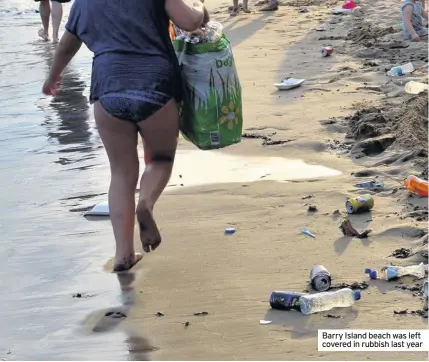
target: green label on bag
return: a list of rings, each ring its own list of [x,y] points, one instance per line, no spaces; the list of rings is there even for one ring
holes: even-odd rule
[[[232,144],[240,142],[243,124],[241,86],[239,81],[229,40],[224,36],[218,41],[228,45],[217,52],[189,52],[187,47],[186,51],[176,53],[181,64],[184,82],[184,101],[181,113],[180,128],[183,135],[201,149],[211,149],[225,147]],[[190,49],[196,46],[205,45],[203,44],[188,44]]]

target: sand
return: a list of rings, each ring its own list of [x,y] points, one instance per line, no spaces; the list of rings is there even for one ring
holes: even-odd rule
[[[406,265],[428,260],[422,254],[427,248],[427,200],[409,196],[400,181],[412,173],[420,175],[427,160],[427,94],[414,98],[404,93],[403,87],[407,79],[421,80],[427,78],[427,44],[404,43],[395,25],[400,23],[400,7],[397,1],[361,1],[357,15],[333,16],[329,12],[342,2],[297,1],[283,2],[277,12],[242,14],[235,18],[229,18],[226,11],[228,4],[208,4],[217,20],[223,22],[234,46],[234,53],[243,88],[245,132],[261,135],[273,134],[271,139],[288,141],[280,145],[264,146],[261,139],[245,139],[239,144],[220,151],[237,156],[283,157],[340,170],[340,175],[290,182],[269,181],[220,183],[171,190],[162,196],[156,209],[156,215],[164,240],[157,252],[146,255],[137,269],[133,300],[126,308],[127,318],[115,327],[131,331],[130,359],[184,360],[427,360],[427,353],[317,352],[317,329],[427,329],[427,319],[415,314],[395,315],[393,311],[422,309],[423,301],[411,291],[397,287],[403,282],[405,287],[417,284],[412,278],[397,282],[369,281],[363,271],[366,267],[378,268],[386,264]],[[368,282],[369,287],[362,291],[362,298],[354,307],[306,317],[297,312],[279,312],[270,309],[268,299],[273,290],[307,291],[309,271],[314,264],[323,264],[333,275],[335,283]],[[375,206],[372,212],[349,218],[357,229],[373,229],[368,239],[344,237],[338,228],[340,218],[332,214],[336,210],[344,210],[345,197],[365,193],[352,185],[376,175],[383,177],[386,189],[374,194]],[[392,79],[385,76],[385,69],[410,61],[421,70],[411,76]],[[303,87],[278,93],[272,84],[288,76],[308,79]],[[389,257],[397,248],[411,248],[416,254],[404,259]],[[319,50],[328,44],[334,47],[333,56],[322,58]],[[299,233],[305,225],[317,236],[314,240]],[[235,226],[237,233],[225,237],[223,229]],[[316,204],[318,211],[309,214],[307,203]],[[187,178],[204,170],[184,170]],[[269,325],[259,325],[261,319],[274,321]],[[320,24],[326,24],[326,31],[315,31]],[[192,148],[181,140],[180,149]],[[307,8],[309,13],[298,13],[301,7]],[[342,318],[327,318],[328,313]],[[199,311],[208,315],[194,316]]]

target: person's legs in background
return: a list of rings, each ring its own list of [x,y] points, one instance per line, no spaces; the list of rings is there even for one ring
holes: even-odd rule
[[[230,12],[230,16],[235,16],[237,15],[239,11],[238,7],[239,3],[238,5],[238,0],[233,0],[233,6]]]
[[[243,0],[243,12],[248,13],[252,12],[248,9],[248,0]]]
[[[63,7],[61,2],[56,1],[52,1],[52,11],[51,9],[52,17],[53,38],[53,43],[57,43],[59,40],[59,36],[58,34],[60,25],[62,20],[63,12]],[[46,0],[42,1],[45,2]]]
[[[48,32],[49,28],[49,24],[51,12],[50,0],[41,0],[39,3],[39,10],[40,16],[42,23],[42,28],[38,30],[38,35],[45,41],[49,40]]]

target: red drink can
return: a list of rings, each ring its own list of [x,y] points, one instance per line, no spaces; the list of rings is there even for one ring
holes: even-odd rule
[[[325,57],[330,56],[333,52],[333,48],[330,46],[326,47],[324,47],[321,52],[323,57]]]

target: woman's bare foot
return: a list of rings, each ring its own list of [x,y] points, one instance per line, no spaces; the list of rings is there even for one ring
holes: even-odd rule
[[[140,253],[135,253],[121,260],[115,260],[115,264],[113,270],[113,272],[123,272],[128,271],[139,262],[142,258],[142,254]]]
[[[53,44],[57,44],[59,42],[59,38],[53,38],[52,42]]]
[[[44,41],[48,41],[49,40],[49,36],[48,36],[47,32],[43,31],[45,30],[41,28],[42,29],[39,29],[38,33],[39,37],[43,39]]]
[[[230,16],[232,17],[237,16],[239,11],[238,12],[238,8],[231,8],[229,12]]]
[[[155,221],[152,214],[152,210],[148,208],[148,207],[144,201],[140,201],[137,206],[136,212],[140,230],[140,237],[143,249],[146,252],[154,251],[161,243],[161,236]]]

